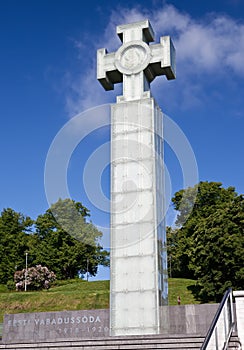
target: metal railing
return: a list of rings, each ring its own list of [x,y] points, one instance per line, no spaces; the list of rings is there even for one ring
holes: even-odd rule
[[[231,334],[234,329],[236,323],[234,314],[233,305],[232,290],[230,287],[226,292],[220,304],[216,314],[213,320],[205,339],[201,348],[201,350],[226,350],[228,346],[229,341]]]

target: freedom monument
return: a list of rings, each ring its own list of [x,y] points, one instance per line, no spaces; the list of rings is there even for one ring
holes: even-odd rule
[[[111,105],[111,241],[110,314],[110,330],[112,336],[124,335],[159,334],[161,327],[161,305],[168,305],[167,257],[166,244],[164,196],[163,126],[162,112],[154,99],[151,95],[150,84],[156,76],[166,75],[167,79],[175,79],[175,50],[169,36],[160,37],[160,44],[148,44],[154,41],[154,34],[149,21],[145,20],[140,22],[117,26],[117,33],[122,42],[122,46],[115,52],[108,54],[105,48],[97,51],[97,77],[105,90],[112,90],[116,83],[123,82],[123,95],[116,98],[118,103]]]
[[[168,306],[167,256],[166,245],[164,194],[163,131],[162,112],[151,95],[150,84],[157,75],[166,75],[167,79],[175,79],[175,51],[169,36],[161,37],[159,44],[148,45],[155,39],[149,20],[116,27],[123,45],[114,53],[107,53],[104,48],[97,51],[97,78],[106,90],[111,90],[116,83],[123,82],[123,95],[116,98],[118,103],[111,105],[111,264],[110,309],[46,312],[5,315],[2,342],[0,339],[0,350],[40,349],[44,350],[55,349],[105,349],[109,350],[120,349],[205,349],[209,350],[224,349],[230,343],[232,349],[240,349],[240,342],[236,333],[236,329],[240,335],[240,340],[244,341],[243,315],[244,305],[244,291],[234,291],[237,322],[235,316],[231,290],[227,290],[221,304],[204,304]]]

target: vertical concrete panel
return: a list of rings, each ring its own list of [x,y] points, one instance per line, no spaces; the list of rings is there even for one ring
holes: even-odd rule
[[[233,294],[235,299],[236,307],[237,326],[238,335],[242,344],[243,347],[244,345],[244,290],[242,291],[234,291]]]
[[[110,317],[111,335],[148,334],[156,334],[160,332],[160,305],[167,304],[168,296],[166,254],[166,241],[163,216],[164,209],[163,204],[164,191],[163,174],[163,154],[162,113],[153,98],[146,98],[141,100],[128,102],[122,102],[112,106],[111,159],[111,288]]]
[[[195,320],[196,316],[195,311],[195,306],[193,305],[187,305],[189,306],[185,308],[186,326],[186,333],[191,334],[197,333],[196,332],[196,324]]]

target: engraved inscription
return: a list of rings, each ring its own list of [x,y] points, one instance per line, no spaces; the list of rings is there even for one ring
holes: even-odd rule
[[[109,314],[108,310],[82,310],[78,311],[52,312],[44,313],[20,314],[5,315],[4,321],[3,340],[5,344],[17,342],[22,343],[27,341],[31,341],[54,340],[72,338],[88,338],[109,336]]]

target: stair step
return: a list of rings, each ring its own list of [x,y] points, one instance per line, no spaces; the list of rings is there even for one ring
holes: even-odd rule
[[[240,349],[240,346],[241,344],[237,334],[232,334],[232,335],[229,342],[228,346],[228,350],[236,350]]]
[[[22,344],[14,344],[4,345],[0,343],[0,349],[19,350],[92,350],[134,350],[145,349],[152,350],[150,349],[159,350],[200,350],[204,339],[202,336],[190,336],[175,335],[169,337],[165,335],[158,335],[154,336],[131,336],[100,338],[90,340],[86,339],[80,340],[75,339],[67,341],[50,342]],[[228,350],[236,350],[240,349],[240,342],[238,336],[234,333],[231,337],[228,346]]]
[[[176,350],[180,349],[184,350],[199,350],[205,337],[199,336],[174,336],[170,337],[159,335],[155,336],[136,336],[114,337],[101,339],[101,338],[90,340],[74,340],[42,343],[24,344],[20,344],[0,345],[0,349],[25,350],[32,350],[36,349],[43,350],[68,350],[72,349],[77,350],[128,350],[151,349],[160,350],[158,349],[167,350]]]

